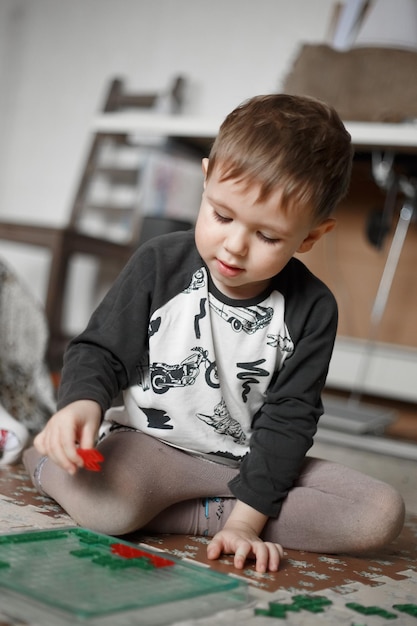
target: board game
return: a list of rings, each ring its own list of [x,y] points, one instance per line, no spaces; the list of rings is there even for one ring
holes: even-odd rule
[[[124,612],[141,611],[141,615],[147,614],[147,624],[165,624],[175,614],[189,618],[189,613],[202,615],[233,606],[242,606],[247,599],[247,584],[236,578],[215,572],[207,568],[173,558],[119,539],[80,528],[57,529],[0,535],[0,589],[11,592],[11,597],[19,597],[35,607],[67,617],[70,623],[81,621],[88,624],[99,618],[103,623],[103,618]]]

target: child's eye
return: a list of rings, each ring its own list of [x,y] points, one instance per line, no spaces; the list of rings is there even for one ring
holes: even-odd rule
[[[223,216],[216,211],[213,212],[214,219],[222,223],[227,223],[231,221],[231,218],[230,218]]]
[[[279,241],[279,239],[269,237],[265,235],[260,232],[258,232],[258,237],[264,242],[271,245],[277,244]]]

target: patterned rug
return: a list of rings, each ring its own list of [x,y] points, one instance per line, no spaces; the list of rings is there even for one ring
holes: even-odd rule
[[[217,561],[207,561],[205,555],[208,539],[200,537],[167,535],[145,536],[137,533],[124,539],[161,550],[178,558],[191,560],[223,573],[240,577],[248,583],[251,597],[256,602],[230,616],[230,611],[212,618],[208,617],[180,624],[233,624],[238,623],[256,626],[271,625],[271,617],[293,625],[327,624],[352,626],[394,624],[398,626],[417,624],[417,517],[408,515],[403,532],[394,543],[377,553],[359,557],[327,555],[287,550],[279,573],[258,574],[250,563],[241,573],[234,570],[231,557],[225,556]],[[49,499],[38,494],[32,486],[22,465],[0,469],[0,534],[35,529],[49,529],[75,525],[59,506]],[[0,593],[0,626],[39,625],[31,621],[15,621],[2,605]]]

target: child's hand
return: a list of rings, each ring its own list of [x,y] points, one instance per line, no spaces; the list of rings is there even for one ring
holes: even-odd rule
[[[256,534],[243,524],[239,526],[227,526],[214,536],[207,549],[207,555],[209,559],[216,559],[220,557],[222,553],[230,554],[234,554],[234,566],[238,569],[243,569],[247,558],[255,558],[256,564],[256,571],[262,573],[269,571],[273,572],[278,571],[279,565],[283,555],[283,550],[281,546],[275,543],[262,541]]]
[[[262,541],[259,536],[268,518],[243,502],[238,500],[223,529],[214,536],[207,549],[207,555],[209,559],[218,559],[222,553],[234,554],[234,566],[238,569],[242,569],[248,557],[255,558],[257,572],[263,573],[267,571],[277,571],[283,555],[283,548],[278,544]]]
[[[42,455],[46,455],[55,463],[71,474],[75,474],[78,468],[84,465],[83,459],[77,452],[78,447],[88,449],[94,447],[101,419],[101,408],[95,401],[87,400],[80,400],[70,404],[52,416],[42,431],[36,437],[34,441],[35,447]]]

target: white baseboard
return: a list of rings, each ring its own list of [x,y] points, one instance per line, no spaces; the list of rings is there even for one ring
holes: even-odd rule
[[[382,343],[376,343],[372,345],[365,341],[342,337],[338,337],[336,343],[327,379],[327,386],[350,391],[357,390],[367,394],[390,398],[410,402],[417,402],[417,349]]]

